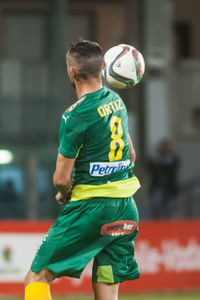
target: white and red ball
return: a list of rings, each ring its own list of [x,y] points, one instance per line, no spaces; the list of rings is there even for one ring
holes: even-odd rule
[[[120,44],[111,48],[105,53],[104,58],[104,67],[102,73],[104,78],[108,84],[115,88],[123,89],[130,88],[134,86],[139,83],[143,76],[145,69],[145,64],[144,59],[141,53],[137,49],[132,46],[124,44]]]

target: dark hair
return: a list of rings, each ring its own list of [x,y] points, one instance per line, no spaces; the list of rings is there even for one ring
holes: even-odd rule
[[[69,64],[73,65],[74,63],[77,68],[78,76],[86,80],[89,78],[93,77],[97,78],[99,75],[101,71],[103,62],[103,57],[102,50],[99,44],[95,42],[94,42],[80,38],[70,44],[71,45],[69,51],[68,50]]]

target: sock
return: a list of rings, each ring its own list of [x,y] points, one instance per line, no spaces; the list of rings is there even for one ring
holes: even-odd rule
[[[28,284],[25,289],[25,300],[52,300],[50,292],[50,287],[48,284],[40,282],[34,282],[29,284]]]

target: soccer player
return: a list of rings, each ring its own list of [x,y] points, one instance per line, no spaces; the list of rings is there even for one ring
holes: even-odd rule
[[[136,279],[140,276],[137,264],[134,258],[134,242],[138,232],[138,211],[132,195],[137,191],[140,186],[139,181],[133,173],[135,154],[131,140],[128,133],[128,120],[126,107],[119,95],[102,85],[101,74],[103,63],[103,59],[101,47],[97,43],[86,40],[78,40],[71,45],[66,57],[67,69],[70,81],[75,86],[77,95],[78,101],[66,110],[62,116],[59,135],[59,146],[56,167],[53,180],[58,192],[55,199],[61,204],[66,204],[64,209],[48,232],[36,254],[25,280],[25,300],[51,300],[50,285],[55,278],[66,276],[79,278],[84,268],[93,257],[94,259],[92,276],[93,288],[96,300],[116,300],[118,296],[118,287],[120,282]],[[72,169],[74,175],[71,181]]]

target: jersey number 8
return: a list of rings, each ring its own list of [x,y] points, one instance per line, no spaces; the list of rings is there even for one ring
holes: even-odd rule
[[[112,116],[110,123],[111,133],[111,140],[112,138],[110,145],[110,151],[108,155],[109,155],[109,161],[111,161],[120,160],[122,157],[122,152],[124,148],[124,142],[122,138],[123,134],[122,123],[121,125],[121,120],[120,118],[116,116]],[[115,152],[117,148],[117,143],[119,146],[119,148],[115,154]],[[117,135],[116,133],[117,131]]]

